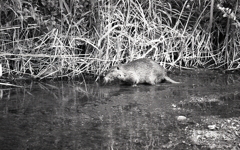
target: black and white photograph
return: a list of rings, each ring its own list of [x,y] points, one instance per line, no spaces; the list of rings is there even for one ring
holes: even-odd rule
[[[0,0],[0,150],[240,150],[240,0]]]

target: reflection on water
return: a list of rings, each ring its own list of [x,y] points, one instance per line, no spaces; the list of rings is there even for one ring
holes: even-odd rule
[[[203,72],[197,73],[192,72],[183,74],[172,78],[184,83],[175,85],[174,84],[164,83],[157,86],[141,85],[134,87],[116,84],[110,85],[101,85],[94,83],[84,84],[78,81],[35,82],[25,85],[25,88],[17,88],[5,90],[1,90],[0,113],[0,141],[1,149],[79,149],[84,150],[93,149],[125,149],[192,149],[193,145],[184,129],[201,124],[201,116],[212,115],[218,115],[222,117],[240,116],[240,102],[239,85],[240,77],[237,75],[226,75]],[[176,120],[176,116],[185,116],[189,119],[185,122],[180,122]]]

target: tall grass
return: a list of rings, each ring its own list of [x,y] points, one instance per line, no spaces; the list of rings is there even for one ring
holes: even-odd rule
[[[228,47],[229,47],[227,43],[220,41],[220,37],[212,37],[216,34],[222,34],[227,36],[223,39],[228,42],[237,37],[229,37],[228,31],[232,26],[232,25],[216,30],[220,23],[218,24],[216,17],[220,17],[222,20],[222,14],[217,13],[218,9],[215,8],[214,0],[210,1],[177,1],[123,1],[119,0],[117,1],[111,0],[113,1],[102,1],[98,5],[101,16],[98,16],[104,21],[98,26],[102,27],[99,31],[100,37],[98,41],[98,45],[100,52],[104,51],[104,53],[99,53],[98,58],[102,57],[106,60],[110,60],[117,63],[124,61],[130,61],[137,58],[144,57],[149,57],[165,65],[184,67],[186,68],[199,67],[214,68],[222,66],[227,66],[231,70],[236,62],[236,64],[240,61],[231,61],[231,68],[229,59],[234,60],[228,53],[234,50],[223,50]],[[239,55],[239,51],[233,51],[234,56]],[[238,49],[237,44],[236,44],[234,49]],[[215,47],[215,43],[220,44]],[[240,66],[235,66],[237,70]],[[226,18],[225,20],[230,20],[230,18]],[[103,68],[102,66],[98,66],[98,68]],[[221,24],[225,25],[225,21]],[[235,31],[235,35],[239,33]],[[101,63],[100,65],[107,66]]]
[[[72,78],[84,74],[102,75],[107,69],[114,65],[130,61],[137,58],[146,57],[152,58],[167,68],[175,67],[184,68],[194,68],[201,67],[213,69],[218,68],[223,68],[229,70],[239,69],[239,42],[238,1],[229,1],[231,11],[217,0],[192,1],[158,0],[102,0],[98,1],[88,0],[66,1],[67,0],[43,1],[21,1],[3,0],[1,4],[0,44],[2,71],[3,76],[13,75],[16,77],[20,77],[24,76],[43,79],[44,78],[67,77]]]

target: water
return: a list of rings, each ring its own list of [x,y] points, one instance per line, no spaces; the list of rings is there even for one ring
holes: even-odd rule
[[[115,84],[104,85],[100,83],[90,82],[85,83],[78,81],[54,81],[21,83],[25,88],[1,89],[0,112],[0,149],[8,150],[11,149],[24,150],[41,149],[93,150],[113,150],[117,149],[121,150],[162,149],[190,149],[209,148],[209,146],[201,147],[205,144],[194,142],[191,132],[197,129],[206,129],[206,122],[202,121],[209,117],[226,118],[228,119],[240,116],[240,96],[239,92],[240,86],[240,76],[232,74],[227,75],[206,71],[189,71],[176,75],[170,75],[174,80],[184,82],[181,84],[175,84],[163,83],[157,86],[141,85],[134,87],[123,85]],[[180,116],[186,117],[183,121],[176,119]]]

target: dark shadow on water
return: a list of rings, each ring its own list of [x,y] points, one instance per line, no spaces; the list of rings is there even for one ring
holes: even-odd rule
[[[163,83],[156,86],[142,85],[135,87],[124,85],[115,84],[105,85],[91,82],[87,84],[79,81],[60,81],[32,82],[25,85],[25,88],[1,89],[0,114],[0,141],[1,149],[74,149],[78,150],[99,149],[130,149],[134,150],[149,149],[197,149],[202,148],[192,142],[189,138],[186,129],[201,125],[201,119],[205,116],[218,116],[221,118],[240,117],[240,99],[239,88],[240,76],[232,74],[228,75],[203,71],[199,72],[193,71],[186,71],[176,76],[172,75],[171,78],[182,82],[182,84],[175,84]],[[188,119],[182,122],[176,119],[179,116],[184,116]]]

